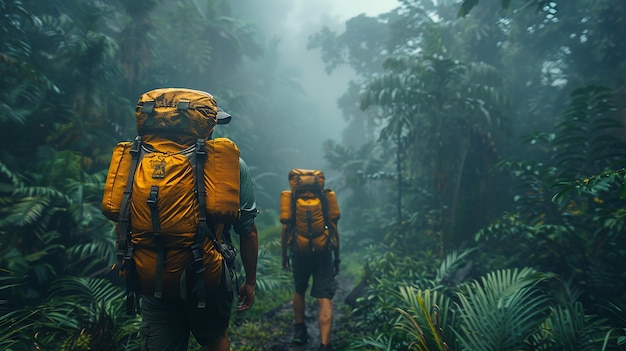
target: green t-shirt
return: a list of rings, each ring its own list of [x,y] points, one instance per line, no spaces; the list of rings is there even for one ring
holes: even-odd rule
[[[252,183],[252,179],[247,165],[244,160],[240,158],[240,213],[240,218],[234,223],[233,228],[238,235],[248,235],[255,218],[258,213],[256,206],[255,196]]]

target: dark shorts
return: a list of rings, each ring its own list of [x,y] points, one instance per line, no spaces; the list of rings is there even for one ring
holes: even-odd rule
[[[295,288],[295,292],[299,294],[304,295],[308,287],[309,281],[312,276],[313,282],[311,289],[310,295],[315,298],[327,298],[332,299],[336,290],[336,285],[333,267],[332,254],[329,250],[322,252],[317,252],[309,254],[294,254],[292,260],[292,266]]]
[[[142,326],[141,330],[142,342],[142,351],[163,350],[187,350],[190,334],[193,334],[199,345],[206,345],[212,342],[218,337],[224,335],[229,323],[233,301],[233,293],[222,286],[216,291],[207,294],[206,309],[197,309],[197,301],[194,297],[187,300],[172,300],[158,299],[152,296],[142,296],[141,307]],[[226,281],[223,275],[222,284]]]

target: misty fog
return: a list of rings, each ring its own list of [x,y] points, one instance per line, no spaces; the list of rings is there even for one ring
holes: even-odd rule
[[[334,281],[332,340],[336,350],[448,350],[471,351],[528,350],[619,351],[626,345],[626,272],[623,266],[626,252],[626,0],[266,0],[0,0],[0,334],[0,350],[134,350],[140,347],[141,320],[125,313],[126,283],[118,273],[118,223],[104,211],[107,179],[120,179],[111,150],[137,137],[137,97],[157,87],[183,87],[207,92],[233,117],[230,124],[216,126],[213,136],[232,139],[249,167],[257,206],[258,250],[255,304],[247,313],[233,313],[228,331],[233,351],[292,350],[294,279],[283,261],[281,191],[289,189],[288,172],[293,168],[321,169],[338,200],[338,232],[341,242],[341,268]],[[318,334],[314,299],[308,299],[306,322],[313,334]],[[238,220],[237,196],[232,194],[229,222]],[[315,337],[299,351],[316,350],[320,339]],[[226,220],[212,218],[216,229],[229,227]],[[320,233],[334,226],[319,219]],[[236,152],[228,169],[236,176]],[[237,278],[245,278],[239,256]],[[190,340],[190,351],[201,349]]]
[[[276,172],[284,178],[282,182],[286,186],[286,175],[290,168],[326,169],[331,186],[333,182],[333,170],[328,169],[323,157],[322,144],[326,139],[341,140],[346,123],[337,106],[337,100],[347,89],[349,81],[355,78],[354,71],[347,65],[340,66],[331,73],[326,73],[324,64],[321,59],[319,49],[307,49],[308,38],[325,26],[342,33],[345,28],[345,21],[350,18],[362,14],[374,16],[397,7],[398,3],[394,0],[374,0],[308,1],[270,0],[256,6],[238,6],[234,4],[236,11],[247,21],[258,27],[261,41],[268,43],[278,39],[277,50],[279,57],[276,69],[291,78],[298,87],[294,90],[287,86],[288,91],[275,92],[270,103],[282,113],[282,118],[292,119],[302,126],[302,130],[293,132],[300,133],[297,139],[300,145],[297,151],[281,155],[287,157],[286,167]],[[277,85],[277,89],[286,89]]]

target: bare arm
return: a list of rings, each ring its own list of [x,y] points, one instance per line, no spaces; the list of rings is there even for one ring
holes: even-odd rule
[[[340,243],[340,236],[338,232],[338,224],[336,220],[334,224],[335,228],[336,236],[335,238],[336,242],[336,259],[339,259]]]
[[[288,255],[288,227],[287,223],[282,225],[281,236],[281,245],[282,259],[282,263],[283,269],[288,270],[290,270],[290,267]]]
[[[335,234],[335,238],[334,259],[333,265],[334,269],[334,274],[336,275],[339,273],[341,260],[340,259],[340,236],[338,232],[338,224],[336,220],[334,223]]]
[[[255,223],[253,223],[248,234],[246,235],[240,235],[240,244],[241,258],[246,277],[245,280],[239,289],[238,300],[239,304],[237,310],[239,312],[247,311],[251,308],[254,302],[255,296],[256,275],[258,256],[258,231]]]

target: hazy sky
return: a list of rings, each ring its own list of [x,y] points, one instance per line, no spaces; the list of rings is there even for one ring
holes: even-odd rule
[[[319,133],[312,133],[312,143],[317,146],[308,150],[307,160],[312,167],[325,169],[326,163],[323,159],[322,145],[325,140],[330,139],[340,141],[346,123],[337,107],[337,99],[347,90],[348,82],[354,78],[354,72],[348,67],[340,67],[334,70],[331,75],[326,74],[319,50],[308,50],[306,46],[309,36],[319,31],[325,25],[341,34],[345,30],[345,21],[364,13],[369,16],[375,16],[381,13],[387,12],[400,5],[396,0],[291,0],[292,7],[285,18],[282,30],[275,34],[281,37],[283,66],[295,66],[297,70],[301,72],[300,81],[307,95],[320,102],[316,107],[319,111],[320,120]]]
[[[322,0],[318,1],[308,0],[293,0],[294,10],[290,14],[300,21],[303,17],[304,12],[312,16],[324,16],[335,17],[340,20],[344,21],[350,18],[358,15],[364,13],[369,16],[374,16],[391,10],[399,5],[398,1],[394,0]]]
[[[319,118],[319,130],[311,133],[311,147],[303,150],[304,156],[294,163],[294,167],[316,168],[325,170],[328,185],[333,186],[334,173],[328,168],[323,156],[322,145],[325,140],[330,139],[340,141],[346,123],[337,107],[337,99],[347,90],[348,82],[354,78],[354,72],[348,67],[340,67],[334,70],[331,75],[326,74],[319,50],[307,50],[308,37],[326,26],[340,34],[345,30],[345,22],[351,18],[364,14],[373,16],[390,11],[400,5],[396,0],[265,0],[264,4],[277,13],[267,28],[269,34],[280,38],[281,66],[292,67],[299,73],[299,80],[307,96],[314,100],[314,108]],[[272,3],[278,6],[272,9]]]
[[[354,78],[354,72],[348,67],[336,68],[330,76],[326,74],[319,50],[307,50],[308,38],[326,26],[340,34],[345,30],[345,21],[362,14],[373,16],[392,10],[400,5],[396,0],[265,0],[256,6],[241,6],[236,10],[249,21],[259,26],[268,41],[272,38],[279,38],[280,66],[287,72],[294,72],[293,78],[298,81],[312,102],[312,106],[302,106],[305,110],[319,119],[319,130],[308,133],[312,140],[308,142],[311,146],[306,151],[302,158],[309,162],[309,167],[321,168],[325,166],[322,155],[322,145],[325,140],[330,139],[341,141],[342,132],[346,124],[337,106],[337,99],[347,90],[348,82]]]
[[[346,91],[348,81],[354,76],[352,70],[347,67],[336,69],[330,77],[326,74],[318,51],[311,51],[306,48],[308,37],[320,30],[322,26],[327,26],[339,33],[343,32],[345,22],[349,19],[364,13],[369,16],[375,16],[381,13],[387,12],[399,6],[397,0],[290,0],[288,8],[283,7],[281,15],[282,19],[275,22],[274,35],[281,37],[281,42],[284,65],[300,67],[302,72],[301,83],[309,95],[318,96],[320,101],[326,102],[320,108],[323,115],[328,117],[328,125],[333,127],[325,129],[334,132],[327,138],[338,139],[345,124],[336,105],[336,99]]]
[[[365,13],[370,16],[389,11],[398,6],[400,4],[395,0],[336,0],[331,2],[332,12],[337,13],[338,16],[347,16],[351,17],[361,13]]]

